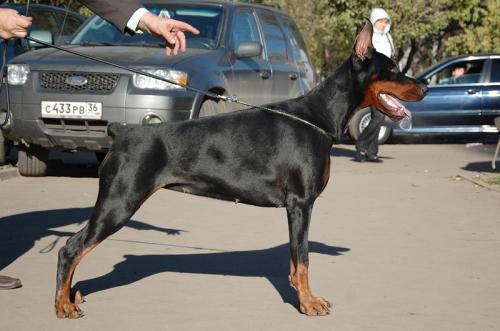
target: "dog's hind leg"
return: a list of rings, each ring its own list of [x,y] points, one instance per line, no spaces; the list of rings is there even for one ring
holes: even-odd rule
[[[296,202],[287,205],[287,213],[289,226],[290,246],[291,255],[290,266],[290,281],[291,285],[297,292],[301,312],[310,316],[321,315],[326,315],[330,313],[331,303],[320,297],[314,297],[310,291],[308,279],[308,267],[309,263],[308,252],[308,231],[313,203],[307,203],[301,204]]]
[[[58,262],[55,307],[57,317],[79,318],[83,313],[71,298],[71,286],[73,275],[78,264],[84,256],[107,237],[121,229],[140,206],[158,187],[152,183],[144,185],[132,184],[137,181],[131,180],[129,171],[132,166],[124,164],[124,169],[117,167],[105,169],[101,173],[98,198],[92,216],[84,228],[68,239],[65,246],[60,249]]]

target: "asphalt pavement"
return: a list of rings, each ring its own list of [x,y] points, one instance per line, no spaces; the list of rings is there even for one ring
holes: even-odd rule
[[[288,234],[284,209],[260,208],[161,190],[151,197],[124,228],[105,241],[83,259],[75,274],[74,285],[85,294],[84,317],[77,320],[60,320],[55,317],[53,305],[58,251],[68,237],[83,226],[91,213],[97,192],[97,165],[69,157],[64,162],[58,161],[50,176],[41,178],[10,177],[0,182],[0,274],[22,278],[23,288],[0,291],[0,330],[370,330],[498,330],[500,323],[500,188],[487,184],[483,179],[498,175],[490,167],[495,145],[471,144],[396,144],[380,146],[384,164],[355,163],[353,145],[336,145],[333,151],[330,183],[315,204],[310,231],[310,282],[313,292],[334,303],[334,314],[324,317],[308,317],[298,313],[295,292],[288,284]]]

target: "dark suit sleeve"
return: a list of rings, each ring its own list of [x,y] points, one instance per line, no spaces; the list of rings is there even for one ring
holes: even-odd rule
[[[117,27],[120,31],[125,32],[127,23],[130,18],[137,9],[143,7],[139,0],[122,0],[118,1],[104,0],[79,0],[81,2],[95,13],[112,24]]]

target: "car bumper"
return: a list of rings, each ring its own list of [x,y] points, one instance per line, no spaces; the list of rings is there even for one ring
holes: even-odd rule
[[[136,94],[116,95],[110,103],[111,95],[64,95],[60,94],[31,96],[27,103],[21,92],[11,91],[11,118],[10,125],[3,131],[9,140],[21,141],[31,144],[36,144],[51,150],[88,150],[97,151],[109,149],[111,140],[107,135],[107,125],[114,122],[141,125],[146,116],[153,114],[160,118],[162,122],[185,120],[192,118],[201,101],[201,95],[184,91],[177,91],[169,95],[152,95]],[[41,118],[41,100],[60,101],[90,101],[102,103],[102,118],[97,120],[83,119]],[[4,96],[0,96],[3,109],[5,106]],[[113,102],[115,106],[106,106]]]
[[[395,135],[429,134],[430,135],[446,135],[461,134],[492,133],[494,134],[499,132],[495,125],[480,124],[472,125],[438,125],[414,126],[409,130],[404,130],[400,128],[398,122],[391,121],[387,116],[383,124],[383,125],[389,127]]]

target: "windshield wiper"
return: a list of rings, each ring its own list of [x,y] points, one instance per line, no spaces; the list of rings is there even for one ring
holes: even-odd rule
[[[163,43],[159,43],[149,42],[141,41],[143,42],[126,43],[126,42],[119,45],[123,46],[127,46],[144,47],[163,47],[166,45]]]
[[[83,42],[76,45],[91,46],[113,46],[117,44],[107,42],[97,41],[87,41]]]

